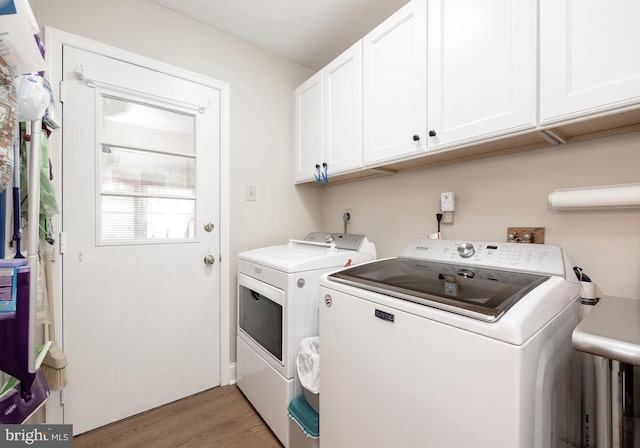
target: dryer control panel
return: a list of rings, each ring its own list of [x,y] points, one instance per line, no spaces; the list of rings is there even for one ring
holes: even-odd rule
[[[366,239],[367,240],[365,235],[321,232],[312,232],[304,238],[304,241],[317,242],[322,243],[335,244],[337,249],[350,250],[359,251]]]

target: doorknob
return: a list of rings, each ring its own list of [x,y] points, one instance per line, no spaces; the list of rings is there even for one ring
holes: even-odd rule
[[[204,225],[204,230],[207,232],[212,232],[214,228],[215,227],[213,223],[210,222]]]
[[[208,265],[212,265],[215,263],[215,259],[214,255],[210,254],[204,257],[204,263]]]

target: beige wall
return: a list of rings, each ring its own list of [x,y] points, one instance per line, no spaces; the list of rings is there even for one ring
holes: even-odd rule
[[[546,243],[563,246],[572,264],[581,266],[597,285],[601,294],[640,298],[640,209],[557,212],[547,205],[547,195],[557,188],[640,182],[640,132],[592,141],[398,174],[388,177],[322,188],[323,216],[322,228],[331,231],[343,231],[342,214],[349,207],[352,215],[351,233],[365,233],[377,246],[379,257],[396,256],[410,238],[425,237],[436,230],[435,215],[438,211],[440,192],[451,191],[455,193],[456,208],[454,225],[442,225],[443,237],[449,239],[505,241],[507,226],[546,226]]]
[[[319,211],[313,204],[317,204],[318,191],[295,189],[293,182],[292,143],[293,89],[311,75],[312,71],[245,42],[181,16],[146,0],[30,0],[40,27],[49,26],[221,80],[230,83],[230,128],[231,256],[231,295],[230,299],[231,321],[231,358],[235,359],[235,313],[236,255],[246,249],[282,243],[291,237],[303,237],[310,229],[315,229]],[[245,202],[246,184],[257,185],[256,202]]]

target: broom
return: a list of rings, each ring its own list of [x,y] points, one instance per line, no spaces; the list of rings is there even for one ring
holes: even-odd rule
[[[46,287],[46,291],[50,316],[50,322],[48,325],[49,339],[52,341],[51,346],[43,361],[42,370],[50,390],[57,391],[64,389],[67,384],[67,376],[66,371],[67,361],[66,356],[57,345],[56,341],[55,322],[53,302],[53,295],[51,262],[51,248],[47,247],[43,251],[44,268]]]

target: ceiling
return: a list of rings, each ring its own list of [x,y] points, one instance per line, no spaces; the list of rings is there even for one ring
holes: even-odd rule
[[[278,54],[288,59],[315,70],[320,69],[406,3],[409,0],[150,0],[174,11]]]

